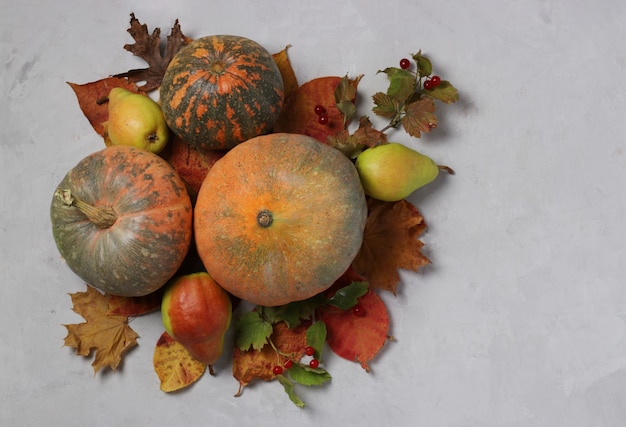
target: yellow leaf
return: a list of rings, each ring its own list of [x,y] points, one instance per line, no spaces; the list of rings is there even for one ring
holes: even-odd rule
[[[76,349],[77,354],[83,356],[89,356],[95,348],[95,359],[92,365],[94,369],[94,376],[101,368],[109,366],[114,372],[121,361],[123,354],[129,349],[137,345],[137,335],[128,324],[128,317],[124,316],[107,314],[109,297],[88,285],[87,291],[70,294],[73,304],[73,310],[82,316],[87,322],[76,324],[64,325],[68,332],[63,344]]]
[[[194,383],[201,378],[206,370],[207,365],[194,359],[182,345],[169,336],[168,332],[164,332],[159,339],[155,348],[153,359],[153,363],[155,371],[161,382],[160,389],[165,392],[173,392],[184,388]]]
[[[283,50],[277,53],[273,54],[273,58],[277,65],[281,74],[283,80],[284,90],[284,99],[287,99],[298,87],[297,78],[289,60],[288,56],[287,51],[290,46],[291,45],[287,45]]]

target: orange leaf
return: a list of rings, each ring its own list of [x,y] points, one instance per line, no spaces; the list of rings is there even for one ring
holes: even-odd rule
[[[282,132],[302,134],[313,137],[323,143],[327,143],[328,136],[334,135],[344,129],[344,119],[343,115],[336,106],[335,90],[342,81],[340,77],[329,76],[314,79],[302,85],[288,98],[274,127],[274,132]],[[323,106],[326,110],[328,117],[328,124],[319,124],[319,117],[314,110],[317,105]]]
[[[358,305],[361,310],[358,315],[351,310],[340,310],[331,306],[319,312],[320,320],[326,324],[327,332],[327,342],[331,350],[340,356],[346,359],[359,362],[364,369],[369,372],[370,368],[368,364],[383,346],[387,339],[389,326],[389,319],[387,310],[383,300],[371,289],[359,299]]]
[[[108,102],[102,102],[108,95],[111,89],[115,87],[122,87],[134,92],[138,92],[137,86],[124,78],[110,77],[84,84],[68,83],[75,93],[77,97],[80,108],[94,129],[99,135],[104,137],[106,132],[103,124],[108,120]]]
[[[164,288],[161,289],[145,296],[139,297],[123,297],[110,295],[108,299],[108,306],[107,315],[137,316],[149,313],[160,309],[161,302]]]
[[[250,382],[256,379],[267,381],[274,380],[276,376],[273,372],[273,368],[278,365],[282,366],[288,358],[294,361],[298,361],[304,354],[304,350],[306,347],[306,331],[311,324],[311,321],[303,321],[296,327],[290,329],[285,322],[279,322],[273,325],[273,332],[270,338],[275,346],[281,354],[277,353],[271,345],[267,344],[260,350],[253,350],[243,351],[236,347],[235,348],[233,359],[233,376],[239,381],[240,387],[237,396],[241,394],[243,387],[247,386]]]
[[[293,69],[287,53],[288,48],[292,46],[288,45],[283,50],[277,53],[273,54],[273,58],[277,65],[280,71],[283,80],[284,90],[284,98],[287,99],[298,87],[297,78]]]
[[[194,359],[182,345],[170,337],[167,332],[163,332],[156,345],[153,358],[153,363],[155,371],[160,380],[160,389],[165,392],[171,392],[179,390],[189,386],[201,378],[206,370],[207,365]]]
[[[426,224],[420,213],[412,204],[405,200],[394,202],[384,202],[370,198],[368,202],[369,213],[365,229],[363,245],[351,265],[367,279],[372,287],[391,291],[395,296],[397,284],[401,281],[397,270],[401,268],[416,271],[431,261],[420,251],[424,243],[416,238],[426,229]]]
[[[108,296],[101,293],[88,285],[87,291],[70,294],[73,304],[73,310],[82,316],[87,322],[76,324],[64,325],[68,331],[63,344],[76,349],[77,354],[83,356],[89,356],[94,348],[96,350],[95,359],[92,364],[95,375],[101,368],[109,366],[114,372],[121,361],[122,355],[129,349],[137,345],[136,340],[138,336],[130,327],[126,316],[108,315]]]

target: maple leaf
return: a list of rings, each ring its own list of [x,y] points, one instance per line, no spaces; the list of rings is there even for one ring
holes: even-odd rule
[[[416,271],[431,261],[420,251],[424,243],[416,238],[426,229],[426,224],[420,213],[412,204],[405,200],[394,202],[384,202],[371,198],[368,201],[368,214],[362,247],[352,263],[353,268],[367,279],[371,287],[391,291],[395,296],[397,286],[400,281],[398,268]]]
[[[95,358],[92,364],[95,374],[102,368],[109,366],[114,372],[119,365],[125,352],[136,345],[138,336],[128,324],[128,316],[108,315],[108,296],[88,286],[87,291],[70,294],[73,304],[73,310],[85,319],[85,323],[64,325],[68,332],[63,344],[76,349],[77,354],[83,356],[89,356],[95,348]]]
[[[337,88],[341,86],[340,96],[343,101],[355,103],[355,99],[348,101],[351,91],[356,91],[359,79],[349,79],[333,76],[314,78],[300,86],[286,99],[280,115],[274,126],[274,132],[282,132],[308,135],[323,143],[327,143],[328,137],[343,131],[345,127],[344,114],[338,107],[336,95]],[[319,118],[314,109],[318,104],[325,107],[329,122],[325,124],[319,124]],[[341,107],[345,108],[344,102]]]
[[[164,75],[168,65],[177,52],[184,46],[193,40],[184,35],[181,30],[178,20],[176,20],[167,39],[163,54],[161,50],[160,28],[155,28],[150,35],[146,24],[141,24],[135,17],[134,13],[131,13],[130,28],[127,30],[136,43],[124,45],[124,49],[145,60],[149,67],[141,69],[134,69],[124,73],[117,74],[113,77],[127,77],[130,81],[135,83],[144,82],[144,84],[139,86],[142,91],[149,92],[160,87]]]
[[[401,121],[404,128],[409,135],[419,138],[421,136],[421,132],[428,132],[437,127],[437,119],[434,113],[435,107],[433,100],[428,97],[423,97],[417,101],[410,103],[406,108],[405,114]]]
[[[165,392],[173,392],[187,387],[194,383],[201,378],[206,370],[207,365],[194,359],[185,348],[185,347],[173,339],[167,332],[163,332],[156,345],[153,358],[153,365],[156,373],[160,380],[160,389]]]
[[[76,96],[81,110],[93,128],[100,136],[105,137],[106,131],[103,124],[108,120],[108,103],[103,101],[107,98],[111,89],[115,87],[122,87],[135,93],[139,92],[136,84],[125,78],[117,77],[108,77],[96,81],[84,84],[79,84],[67,82],[74,92]]]
[[[284,91],[284,98],[287,99],[298,87],[298,83],[297,78],[293,69],[287,53],[288,48],[292,46],[288,45],[283,50],[279,52],[272,55],[274,60],[276,63],[280,72],[283,81]]]
[[[320,320],[326,325],[328,346],[336,354],[348,360],[359,362],[364,369],[369,372],[370,368],[369,363],[380,350],[388,338],[389,320],[388,312],[383,301],[371,288],[367,293],[360,297],[358,303],[362,310],[362,314],[354,315],[351,310],[341,310],[330,306],[320,310],[318,314]]]

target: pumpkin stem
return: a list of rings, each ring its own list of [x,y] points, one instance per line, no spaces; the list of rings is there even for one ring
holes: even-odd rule
[[[272,213],[266,210],[262,210],[264,211],[260,211],[257,215],[257,224],[263,228],[266,228],[270,226],[273,221]]]
[[[111,206],[93,206],[74,197],[70,189],[57,189],[55,192],[55,196],[63,203],[68,206],[73,206],[80,210],[90,221],[99,228],[103,229],[111,227],[117,221],[117,214]]]

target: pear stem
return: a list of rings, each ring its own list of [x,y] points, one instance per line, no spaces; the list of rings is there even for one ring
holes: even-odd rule
[[[54,192],[56,197],[67,206],[74,206],[90,220],[96,226],[101,229],[105,229],[111,227],[116,221],[118,217],[112,206],[93,206],[83,201],[76,198],[69,189],[58,189]]]
[[[444,170],[445,171],[449,174],[451,175],[455,174],[454,170],[451,168],[447,166],[443,165],[437,165],[440,170]]]

